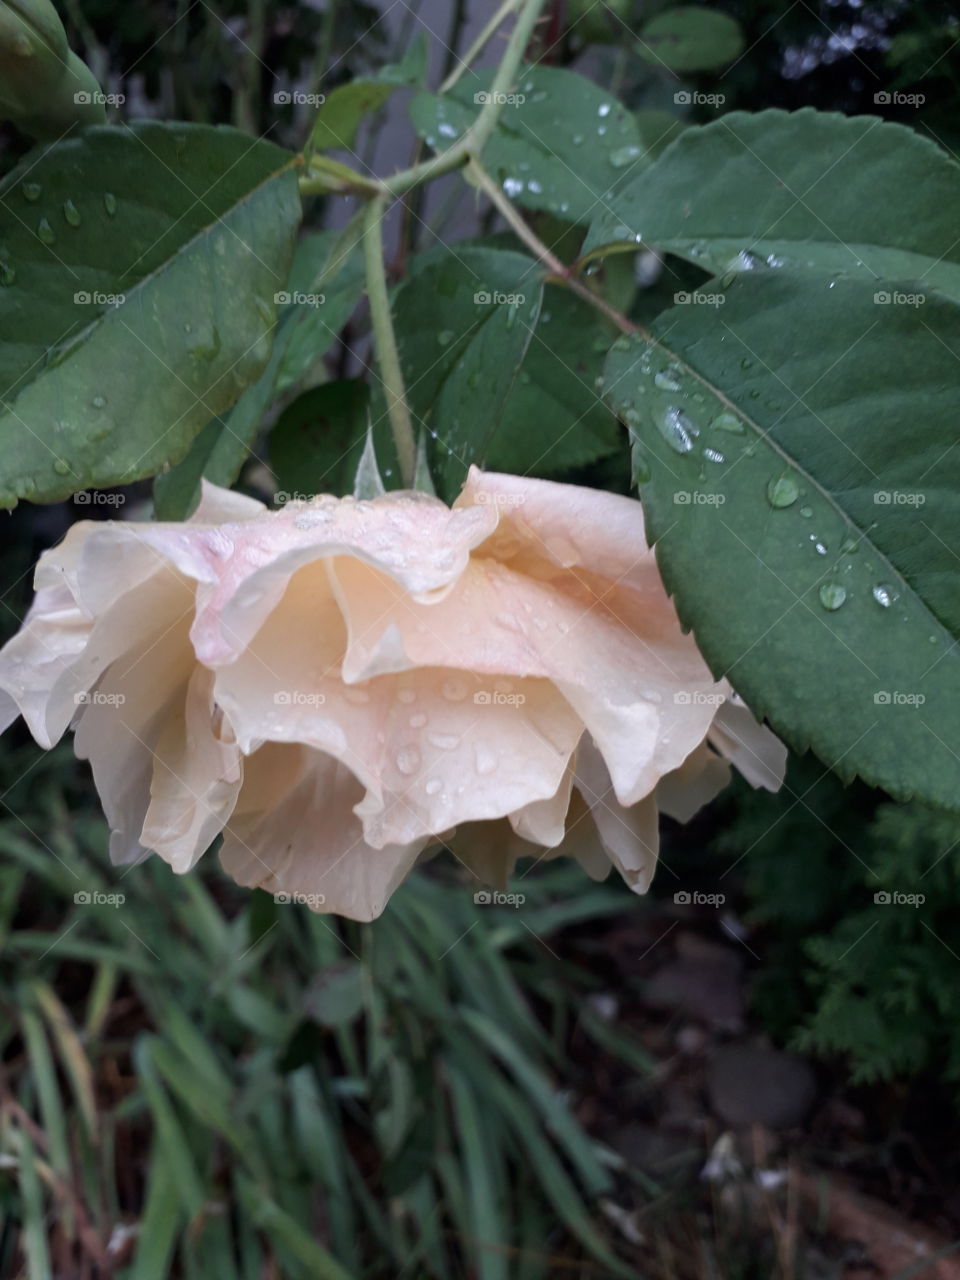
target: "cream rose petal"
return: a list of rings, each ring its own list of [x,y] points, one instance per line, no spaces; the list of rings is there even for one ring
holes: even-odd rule
[[[652,880],[658,858],[659,842],[658,812],[655,799],[651,796],[626,808],[618,803],[604,759],[590,741],[585,737],[577,753],[575,785],[588,805],[603,847],[629,887],[636,893],[646,893]]]
[[[426,841],[375,849],[365,843],[361,826],[353,812],[363,790],[347,768],[323,752],[296,745],[266,744],[246,760],[244,785],[236,808],[225,828],[221,857],[224,868],[239,884],[258,887],[275,894],[301,895],[309,907],[368,922],[381,914],[388,900],[414,864]]]

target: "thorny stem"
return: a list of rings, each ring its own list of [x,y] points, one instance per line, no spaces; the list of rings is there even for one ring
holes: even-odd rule
[[[624,333],[640,332],[639,328],[586,285],[575,271],[560,261],[527,224],[496,182],[490,176],[474,156],[468,162],[466,177],[470,182],[484,193],[518,237],[548,269],[552,277],[583,299],[600,312]]]

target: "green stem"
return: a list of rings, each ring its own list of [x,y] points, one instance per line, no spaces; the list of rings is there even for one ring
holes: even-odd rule
[[[599,311],[624,333],[632,333],[640,331],[637,326],[584,283],[576,272],[566,265],[541,241],[475,157],[471,157],[468,162],[466,178],[485,194],[517,236],[548,269],[557,282],[565,286]]]
[[[492,15],[479,34],[464,53],[462,58],[458,57],[455,65],[440,85],[439,92],[446,93],[453,87],[511,12],[517,8],[517,0],[504,0],[498,10]]]
[[[412,187],[459,167],[474,153],[479,154],[495,127],[506,95],[513,83],[545,0],[523,0],[517,20],[491,85],[488,97],[473,123],[453,146],[424,162],[401,172],[382,182],[384,192],[394,197],[402,195]]]
[[[397,453],[402,483],[405,488],[413,487],[416,464],[416,447],[414,431],[406,399],[403,379],[390,308],[384,264],[382,222],[388,199],[382,195],[370,202],[364,214],[363,245],[371,323],[390,424]]]

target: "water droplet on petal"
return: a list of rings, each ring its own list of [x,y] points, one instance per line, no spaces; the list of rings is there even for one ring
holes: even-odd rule
[[[476,744],[474,750],[474,759],[476,771],[480,776],[487,776],[496,770],[499,762],[499,756],[494,750],[483,744]]]
[[[469,690],[467,683],[461,679],[453,678],[445,681],[442,686],[442,694],[448,701],[455,702],[463,701],[467,697]]]
[[[456,734],[440,734],[428,734],[428,742],[442,750],[452,750],[459,745],[460,739]]]
[[[420,754],[418,749],[414,746],[410,745],[403,748],[398,752],[396,759],[396,768],[403,774],[408,776],[414,774],[420,766]]]
[[[424,713],[418,713],[411,716],[410,717],[408,722],[411,728],[422,728],[427,724],[428,718]]]
[[[427,781],[425,785],[426,794],[431,795],[436,795],[442,790],[443,784],[441,780],[436,778],[432,778]]]
[[[822,584],[818,592],[821,605],[829,611],[834,611],[840,608],[846,600],[847,594],[846,589],[840,584],[832,582]]]
[[[797,501],[799,494],[799,487],[795,479],[790,474],[784,474],[769,481],[766,492],[767,499],[771,506],[778,509],[788,507]]]

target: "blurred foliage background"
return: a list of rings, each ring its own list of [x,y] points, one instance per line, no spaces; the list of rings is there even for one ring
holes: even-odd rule
[[[855,1170],[895,1163],[905,1145],[927,1144],[924,1205],[948,1234],[957,1217],[938,1190],[957,1174],[960,1055],[958,820],[838,783],[811,761],[796,760],[778,797],[737,785],[686,829],[666,823],[663,870],[648,901],[637,901],[617,882],[594,886],[575,867],[536,868],[513,887],[527,895],[522,909],[479,907],[452,862],[438,860],[410,881],[374,926],[345,925],[228,885],[210,857],[202,874],[178,879],[158,860],[122,874],[105,860],[105,831],[88,776],[66,748],[43,755],[17,728],[0,743],[0,1275],[39,1277],[320,1277],[695,1276],[756,1277],[844,1274],[810,1270],[804,1247],[768,1225],[745,1239],[695,1180],[656,1175],[624,1155],[608,1135],[642,1114],[659,1121],[651,1101],[664,1070],[644,1030],[645,959],[661,932],[682,919],[705,936],[747,945],[753,1030],[818,1060],[822,1094],[853,1099],[870,1118],[855,1142],[833,1130],[812,1139],[819,1162]],[[721,110],[806,106],[899,119],[952,150],[958,143],[959,16],[949,3],[781,3],[759,0],[713,5],[739,22],[744,53],[727,69],[675,77],[643,57],[634,34],[666,5],[556,0],[538,36],[545,61],[584,70],[635,109],[665,112],[681,126],[718,110],[675,103],[677,85],[725,95]],[[72,44],[108,91],[126,96],[114,119],[148,116],[228,123],[297,147],[310,127],[311,109],[276,107],[277,91],[321,92],[428,47],[433,80],[452,65],[474,5],[403,3],[388,15],[364,3],[153,3],[71,0],[61,9]],[[28,601],[31,564],[76,515],[76,508],[19,508],[7,521],[2,626],[12,632]],[[726,895],[725,916],[676,908],[677,885]],[[8,125],[0,134],[0,169],[7,171],[31,144]],[[876,910],[875,894],[924,894],[924,908]],[[626,487],[613,461],[566,477]],[[379,117],[360,143],[373,157],[380,129],[403,129],[402,98],[394,118]],[[346,340],[313,381],[344,373]],[[422,242],[421,223],[410,218],[398,234]],[[708,1126],[693,1145],[694,1170],[712,1133]],[[314,226],[337,220],[319,201]]]

